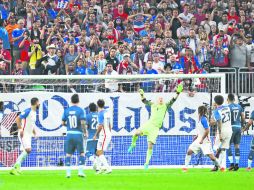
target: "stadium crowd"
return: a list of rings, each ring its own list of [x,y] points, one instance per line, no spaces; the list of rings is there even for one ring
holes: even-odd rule
[[[254,0],[244,0],[240,1],[232,0],[144,0],[137,1],[133,0],[10,0],[0,0],[0,75],[48,75],[52,74],[63,75],[131,74],[192,73],[207,73],[210,67],[232,67],[237,68],[254,66]]]

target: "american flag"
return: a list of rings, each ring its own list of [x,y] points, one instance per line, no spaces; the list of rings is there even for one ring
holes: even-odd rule
[[[4,115],[1,123],[1,126],[5,127],[8,131],[10,131],[12,126],[15,122],[16,117],[18,116],[18,112],[14,112]]]

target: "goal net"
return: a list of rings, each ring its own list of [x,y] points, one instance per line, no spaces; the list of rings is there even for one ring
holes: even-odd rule
[[[45,76],[0,76],[0,100],[4,102],[4,118],[9,118],[11,121],[10,113],[16,112],[20,112],[30,106],[30,99],[33,97],[38,97],[41,105],[37,116],[36,129],[39,139],[32,139],[32,152],[23,163],[23,167],[49,168],[56,167],[61,169],[64,164],[64,142],[66,131],[65,127],[61,127],[61,119],[64,109],[71,105],[70,98],[73,93],[79,93],[80,97],[80,105],[88,114],[88,106],[91,102],[95,102],[102,97],[105,101],[107,106],[112,113],[112,131],[113,135],[112,142],[108,148],[106,156],[113,167],[122,168],[133,168],[142,166],[145,160],[147,145],[146,137],[142,137],[138,139],[136,148],[133,154],[128,154],[127,149],[131,142],[131,137],[136,129],[149,119],[151,109],[142,103],[137,92],[140,88],[144,89],[147,100],[156,101],[158,97],[163,97],[166,102],[175,95],[176,86],[180,83],[184,84],[184,91],[170,109],[168,109],[160,134],[154,147],[153,154],[150,164],[155,167],[179,167],[183,165],[186,151],[193,139],[198,118],[197,111],[198,106],[205,104],[210,105],[210,93],[219,93],[225,95],[225,74],[208,74],[168,75],[131,75],[107,76],[103,75],[97,76],[57,76],[53,75]],[[18,140],[15,124],[9,125],[5,126],[1,125],[0,150],[0,167],[4,168],[12,166],[20,152],[20,144]],[[201,155],[193,156],[192,165],[211,165],[212,163],[205,157]],[[77,154],[75,154],[72,161],[74,165],[77,164]],[[86,158],[86,165],[91,167],[91,162]],[[243,143],[250,140],[244,138]],[[195,94],[191,98],[190,94]]]

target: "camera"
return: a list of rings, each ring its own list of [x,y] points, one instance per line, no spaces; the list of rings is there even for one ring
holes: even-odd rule
[[[244,111],[245,109],[245,108],[250,106],[250,102],[249,104],[248,101],[251,97],[246,97],[248,98],[241,99],[241,96],[238,96],[238,100],[239,104],[242,108]]]

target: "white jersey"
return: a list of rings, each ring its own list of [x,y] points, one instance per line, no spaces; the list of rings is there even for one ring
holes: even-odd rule
[[[213,116],[214,114],[214,119],[217,121],[221,120],[222,124],[221,129],[221,134],[222,136],[226,136],[232,133],[231,118],[231,112],[229,107],[227,106],[221,106],[217,108],[214,111]]]
[[[21,122],[22,128],[24,132],[24,136],[31,136],[33,135],[33,131],[35,127],[36,117],[36,111],[34,111],[30,108],[27,109],[20,114],[19,116],[22,121]]]
[[[100,111],[98,115],[98,119],[99,125],[102,125],[103,127],[102,132],[101,130],[100,135],[111,135],[111,116],[110,111],[105,109],[105,110]]]
[[[200,141],[204,135],[207,128],[208,130],[209,128],[209,126],[208,121],[206,117],[202,116],[198,123],[197,124],[197,137],[199,143]],[[204,140],[203,143],[210,142],[210,131],[207,136]]]

